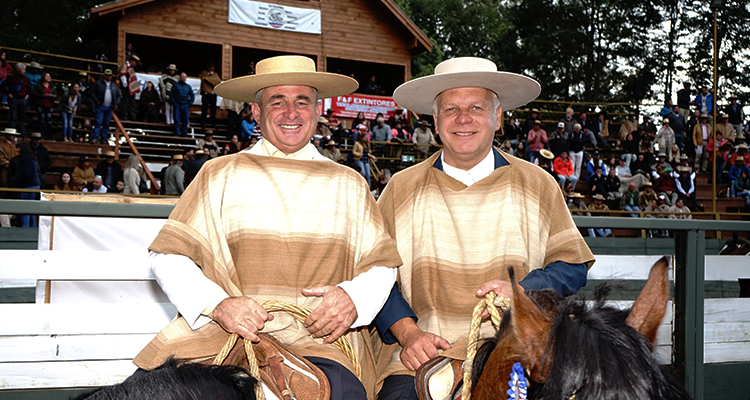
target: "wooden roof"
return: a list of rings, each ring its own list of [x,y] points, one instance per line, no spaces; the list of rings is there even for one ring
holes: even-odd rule
[[[422,47],[423,51],[431,51],[433,45],[429,38],[425,35],[403,11],[395,4],[393,0],[379,0],[394,16],[414,37],[419,47]],[[150,3],[158,0],[116,0],[111,2],[102,4],[91,8],[92,18],[99,17],[118,12],[123,14],[130,8]]]

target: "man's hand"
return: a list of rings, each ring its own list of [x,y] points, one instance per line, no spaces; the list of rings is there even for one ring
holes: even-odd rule
[[[323,286],[303,289],[302,294],[309,297],[314,296],[323,297],[322,303],[308,315],[304,322],[305,327],[307,328],[314,338],[326,337],[323,343],[332,343],[337,339],[342,336],[357,319],[357,312],[353,302],[347,293],[339,287],[335,286]]]
[[[389,329],[402,347],[400,358],[403,364],[410,370],[414,371],[424,363],[437,356],[440,349],[445,350],[450,349],[450,345],[447,340],[437,335],[427,332],[422,331],[411,318],[404,318],[395,322]]]
[[[265,322],[273,320],[273,316],[270,314],[252,298],[251,297],[230,297],[223,300],[212,312],[211,318],[218,323],[222,328],[231,333],[236,333],[244,338],[255,342],[259,341],[258,332],[263,329]]]
[[[509,281],[496,280],[492,280],[483,284],[480,288],[476,293],[477,297],[483,298],[485,295],[491,291],[494,291],[497,296],[501,297],[512,298],[512,287]],[[485,309],[482,314],[482,319],[489,319],[489,312]]]

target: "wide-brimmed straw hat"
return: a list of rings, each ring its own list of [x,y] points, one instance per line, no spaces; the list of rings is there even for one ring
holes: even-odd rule
[[[169,64],[167,68],[167,70],[177,70],[177,69],[175,64]]]
[[[255,101],[255,94],[260,90],[271,86],[290,85],[297,85],[308,86],[316,89],[320,98],[327,98],[350,94],[358,88],[358,84],[355,79],[343,75],[316,71],[315,64],[312,59],[302,56],[277,56],[260,61],[256,65],[256,74],[236,78],[223,82],[216,86],[215,93],[222,97],[237,101],[250,102]]]
[[[552,151],[545,149],[541,149],[540,151],[540,155],[544,158],[550,160],[554,159],[554,154]]]
[[[104,154],[105,157],[115,157],[115,152],[110,150],[109,151],[105,151]]]
[[[45,69],[37,62],[33,61],[28,65],[30,68],[43,69]]]
[[[184,158],[182,154],[176,154],[172,156],[172,160],[176,160],[174,161],[180,160],[184,160]]]
[[[332,139],[328,141],[325,145],[326,147],[329,146],[336,146],[336,142]]]
[[[504,110],[509,110],[517,108],[535,99],[541,93],[541,86],[534,80],[528,77],[514,73],[498,71],[495,63],[487,59],[472,57],[460,57],[444,61],[437,65],[433,75],[418,78],[405,83],[398,87],[394,92],[393,98],[399,105],[418,113],[431,114],[434,99],[441,93],[447,90],[455,88],[472,87],[484,88],[496,93]]]
[[[33,139],[40,139],[42,138],[42,134],[39,132],[31,132],[30,134],[30,138]]]
[[[599,200],[604,201],[606,200],[602,194],[597,194],[592,197],[595,200]]]
[[[15,128],[5,128],[4,130],[0,132],[0,133],[5,134],[20,136],[20,133],[17,132]]]

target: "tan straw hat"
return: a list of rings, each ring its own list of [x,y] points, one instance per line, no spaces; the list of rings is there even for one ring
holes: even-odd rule
[[[184,159],[182,154],[176,154],[172,156],[172,160],[182,160]]]
[[[0,131],[0,133],[12,135],[20,136],[20,133],[17,132],[15,128],[7,128],[7,127],[2,131]]]
[[[167,70],[177,70],[177,69],[175,64],[169,64],[167,68]]]
[[[296,85],[309,86],[317,90],[319,98],[335,97],[352,93],[359,87],[355,79],[342,75],[316,71],[315,64],[312,59],[302,56],[277,56],[260,61],[256,65],[256,74],[236,78],[223,82],[216,86],[215,93],[220,96],[231,100],[247,102],[255,101],[255,94],[260,90],[271,86],[288,85]]]
[[[512,73],[497,71],[497,67],[494,62],[486,59],[473,57],[460,57],[441,62],[436,66],[434,75],[418,78],[405,83],[398,87],[394,92],[393,98],[400,105],[414,112],[425,114],[431,114],[434,99],[441,93],[449,89],[465,87],[472,87],[485,88],[496,93],[504,110],[511,110],[530,102],[540,94],[541,90],[539,83],[528,77]]]
[[[105,151],[104,154],[105,157],[115,157],[115,152],[110,150],[109,151]]]
[[[555,158],[553,152],[549,150],[545,149],[541,149],[540,151],[540,155],[546,159],[551,160]]]

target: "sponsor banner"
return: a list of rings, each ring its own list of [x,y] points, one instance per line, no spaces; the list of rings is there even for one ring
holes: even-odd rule
[[[229,5],[228,22],[232,23],[264,28],[297,32],[315,34],[321,34],[321,11],[313,9],[291,7],[257,1],[243,0],[229,0]]]
[[[161,93],[159,87],[159,80],[162,75],[161,74],[157,74],[135,73],[141,88],[140,92],[136,94],[136,100],[140,100],[140,94],[145,90],[146,84],[149,81],[153,83],[154,87],[159,93],[161,98]],[[201,105],[200,84],[200,78],[193,78],[187,77],[187,83],[192,87],[195,97],[194,105]],[[217,107],[220,106],[222,100],[221,96],[217,96]]]
[[[396,103],[391,97],[375,96],[371,96],[359,94],[352,94],[328,99],[324,100],[324,111],[329,108],[333,110],[333,115],[337,117],[350,118],[356,118],[358,112],[363,112],[366,119],[372,120],[376,117],[377,113],[382,113],[386,120],[396,115]]]

